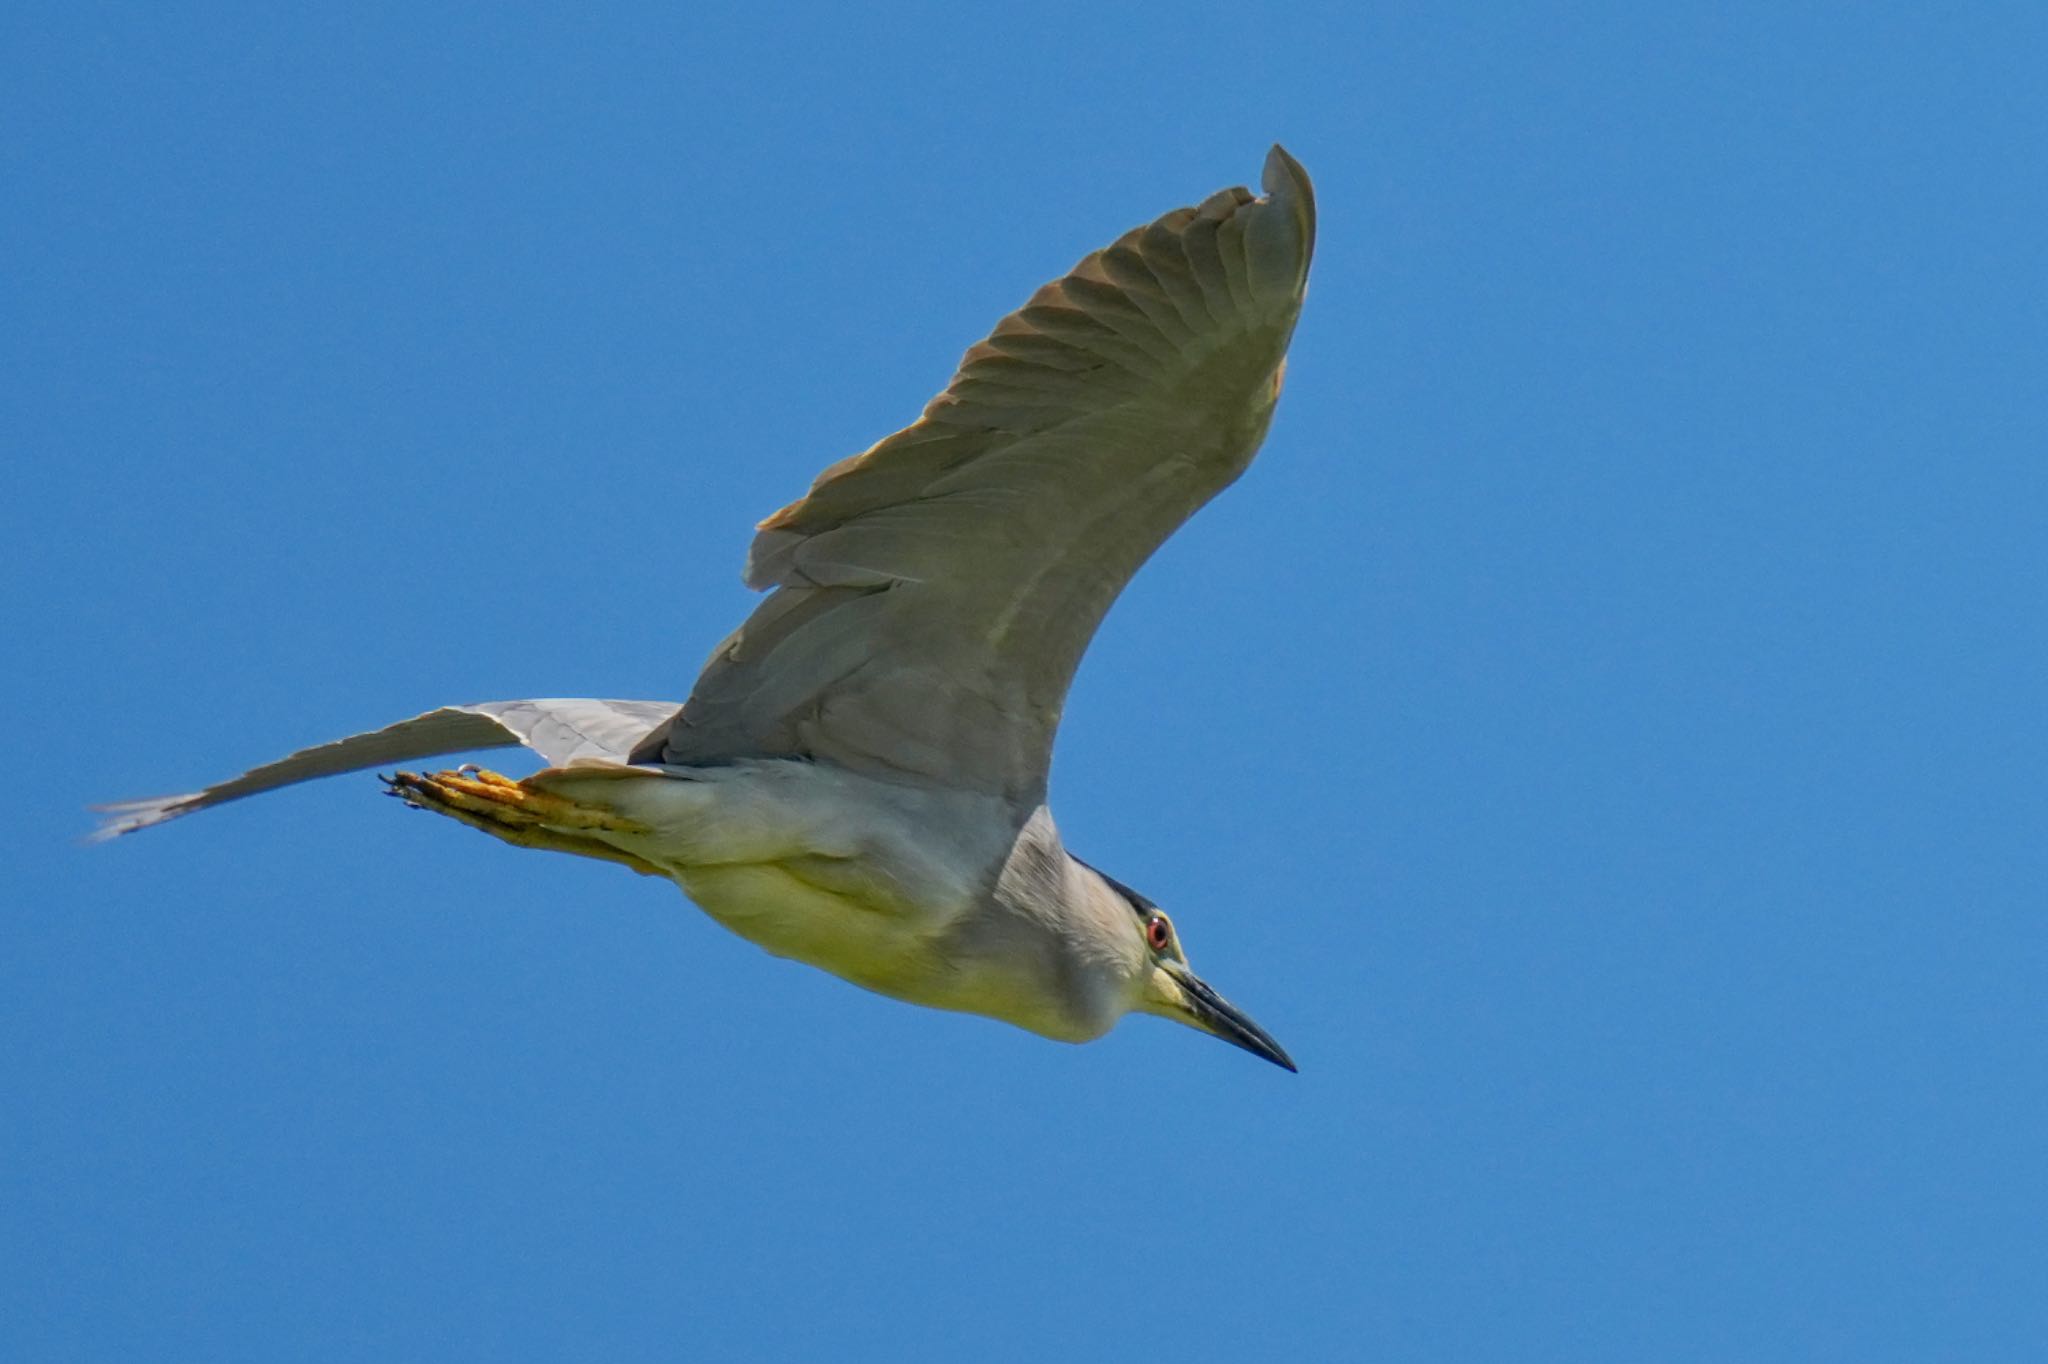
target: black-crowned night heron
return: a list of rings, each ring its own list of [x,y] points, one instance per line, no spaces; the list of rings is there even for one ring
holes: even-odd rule
[[[1281,1046],[1191,972],[1174,926],[1154,903],[1067,853],[1044,802],[1050,751],[1066,691],[1086,644],[1120,588],[1171,532],[1247,467],[1268,426],[1305,287],[1315,228],[1311,185],[1299,164],[1276,146],[1265,163],[1262,198],[1233,187],[1129,232],[1041,290],[967,352],[955,378],[915,424],[823,472],[806,496],[762,522],[746,562],[746,583],[774,591],[712,655],[686,703],[545,699],[445,707],[389,727],[306,750],[199,792],[111,807],[100,836],[114,836],[198,809],[311,778],[472,749],[525,744],[551,765],[521,782],[472,767],[386,778],[392,794],[518,845],[596,857],[670,879],[723,926],[763,947],[903,1001],[991,1016],[1059,1040],[1091,1041],[1133,1010],[1185,1022],[1292,1070]]]

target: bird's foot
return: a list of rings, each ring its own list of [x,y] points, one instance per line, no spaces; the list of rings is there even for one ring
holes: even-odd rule
[[[645,827],[606,808],[581,805],[560,795],[471,764],[454,769],[421,775],[402,771],[384,779],[390,793],[410,805],[441,813],[473,816],[491,823],[516,827],[543,826],[560,831],[585,831],[629,834],[646,832]]]
[[[424,774],[401,771],[383,779],[388,793],[415,808],[445,815],[516,846],[571,853],[618,862],[649,875],[666,874],[640,858],[604,842],[595,835],[645,833],[645,827],[610,810],[584,805],[471,764],[459,768]]]
[[[539,812],[529,805],[515,780],[468,763],[459,768],[424,774],[401,771],[383,779],[390,794],[405,801],[408,805],[440,813],[467,814],[496,823],[512,825],[531,825],[543,822]]]

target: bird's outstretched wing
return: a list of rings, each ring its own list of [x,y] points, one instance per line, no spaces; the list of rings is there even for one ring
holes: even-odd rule
[[[676,710],[673,701],[619,701],[584,699],[536,699],[443,707],[386,727],[309,748],[196,792],[98,807],[104,821],[91,837],[97,842],[222,803],[312,779],[448,753],[524,745],[557,767],[583,757],[619,760],[656,724]]]
[[[748,585],[776,590],[713,654],[686,705],[633,750],[632,761],[686,765],[759,755],[815,757],[887,777],[940,783],[1034,804],[1042,798],[1054,732],[1073,673],[1102,616],[1130,576],[1181,523],[1243,471],[1263,438],[1279,388],[1282,361],[1301,305],[1315,232],[1311,185],[1299,164],[1276,146],[1265,163],[1262,198],[1231,188],[1128,233],[1043,289],[966,353],[958,373],[915,424],[823,473],[806,497],[763,521],[746,564]]]

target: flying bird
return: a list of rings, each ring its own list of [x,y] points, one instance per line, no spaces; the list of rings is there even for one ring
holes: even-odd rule
[[[1245,470],[1266,435],[1305,288],[1316,226],[1311,185],[1300,164],[1276,145],[1265,162],[1261,197],[1233,187],[1128,232],[1040,290],[967,351],[955,376],[914,424],[824,471],[805,496],[760,523],[745,564],[745,582],[770,594],[711,655],[686,702],[537,699],[446,706],[387,727],[304,750],[197,792],[106,807],[101,839],[308,779],[472,750],[526,745],[550,765],[519,781],[473,766],[384,777],[390,794],[516,845],[601,859],[673,881],[717,922],[761,947],[910,1003],[986,1015],[1061,1041],[1095,1040],[1131,1011],[1169,1017],[1293,1070],[1282,1046],[1190,969],[1177,927],[1154,902],[1067,852],[1045,803],[1050,755],[1066,692],[1085,647],[1123,584],[1177,527]]]

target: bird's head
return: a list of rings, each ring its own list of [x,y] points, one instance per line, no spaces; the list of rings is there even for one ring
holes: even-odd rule
[[[1136,931],[1142,939],[1142,955],[1132,986],[1135,992],[1130,1008],[1177,1021],[1219,1038],[1292,1072],[1298,1069],[1278,1042],[1191,970],[1175,926],[1159,905],[1099,871],[1095,873],[1122,897],[1136,916]]]

